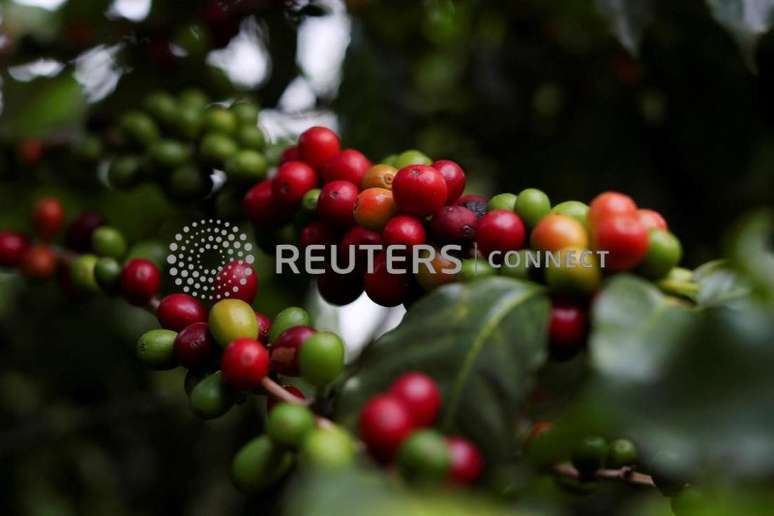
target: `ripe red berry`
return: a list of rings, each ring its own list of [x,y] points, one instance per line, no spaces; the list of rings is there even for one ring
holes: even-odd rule
[[[259,331],[258,334],[258,340],[262,342],[268,342],[272,323],[271,319],[263,313],[256,312],[256,318],[258,322]]]
[[[53,276],[57,272],[58,261],[57,256],[51,247],[47,245],[36,245],[31,247],[24,253],[19,266],[23,275],[29,278],[40,279],[47,279]]]
[[[478,222],[475,240],[480,251],[486,256],[495,251],[505,252],[522,248],[524,244],[526,233],[524,224],[516,214],[508,210],[493,210],[482,217]]]
[[[351,227],[354,223],[354,216],[353,211],[356,204],[358,193],[358,187],[352,183],[347,181],[334,181],[324,185],[319,196],[317,207],[317,212],[322,219],[336,226]]]
[[[423,427],[432,425],[441,409],[441,393],[435,381],[427,375],[419,372],[410,372],[404,374],[394,381],[389,390],[390,393],[403,402],[411,415],[414,427]]]
[[[609,254],[605,257],[605,267],[614,271],[620,271],[632,269],[640,263],[647,253],[649,242],[648,231],[634,213],[605,218],[597,222],[592,234],[595,250],[607,250]]]
[[[318,179],[315,170],[305,163],[298,161],[291,161],[280,166],[277,173],[272,182],[272,190],[273,198],[279,203],[285,206],[292,207],[297,207],[301,201],[305,193],[313,189],[317,186]]]
[[[408,300],[412,291],[412,283],[411,278],[408,272],[402,273],[390,273],[387,268],[387,252],[382,252],[374,257],[373,271],[367,271],[364,278],[365,291],[371,300],[378,304],[388,307],[396,306]],[[402,269],[408,271],[409,265],[404,262],[397,262],[393,264],[393,269]]]
[[[252,390],[257,389],[268,372],[270,360],[268,351],[260,342],[247,338],[238,338],[230,343],[224,351],[221,360],[221,368],[224,382],[237,390]]]
[[[135,258],[128,261],[123,267],[120,280],[121,292],[128,302],[135,305],[143,305],[149,302],[158,292],[161,281],[161,275],[157,266],[152,262],[146,259]]]
[[[176,293],[164,297],[160,302],[156,314],[160,323],[163,328],[179,332],[190,325],[196,323],[206,321],[208,313],[204,305],[197,299],[187,294]]]
[[[317,280],[318,291],[323,299],[332,305],[341,306],[347,305],[358,299],[362,294],[364,290],[363,279],[363,274],[358,270],[345,274],[336,273],[332,269],[328,269],[325,273],[319,276]]]
[[[478,218],[474,212],[467,208],[462,206],[445,206],[436,212],[430,223],[430,229],[433,236],[440,244],[455,244],[464,245],[473,241],[475,237]]]
[[[186,368],[193,368],[206,365],[209,360],[213,357],[215,348],[213,339],[208,329],[208,324],[204,322],[196,322],[186,327],[176,335],[173,349],[177,363]]]
[[[329,129],[324,127],[312,127],[301,134],[298,143],[298,147],[301,158],[308,164],[313,167],[318,167],[328,160],[335,156],[340,150],[340,141],[336,133]]]
[[[244,301],[249,304],[253,302],[258,290],[258,274],[252,265],[242,260],[234,260],[221,269],[216,278],[214,292],[222,298],[238,299]]]
[[[76,252],[83,253],[87,252],[91,249],[92,235],[96,229],[104,224],[104,219],[100,214],[90,211],[83,211],[68,227],[65,234],[65,245]]]
[[[448,445],[451,458],[451,462],[450,479],[455,483],[461,485],[469,485],[475,482],[479,477],[483,468],[483,459],[477,447],[470,441],[461,437],[451,436],[446,439]]]
[[[374,245],[382,245],[382,235],[378,232],[367,229],[360,226],[355,226],[346,232],[342,238],[339,249],[339,259],[336,265],[340,268],[346,268],[350,262],[350,256],[354,256],[356,264],[356,270],[363,271],[367,264],[367,260],[368,252],[361,246]]]
[[[600,194],[592,200],[589,206],[588,216],[588,221],[591,227],[595,228],[597,224],[604,220],[620,214],[632,214],[636,212],[637,208],[636,204],[629,196],[619,193],[610,191]]]
[[[58,199],[51,197],[41,199],[36,203],[33,214],[33,224],[37,235],[44,240],[50,240],[61,230],[64,220],[64,209],[61,203]]]
[[[29,241],[26,236],[16,232],[10,231],[0,231],[0,266],[9,267],[15,267],[20,263],[25,253],[29,247]]]
[[[456,162],[449,160],[437,160],[432,166],[442,174],[447,186],[447,195],[446,204],[454,203],[462,194],[466,185],[466,177],[464,171]]]
[[[288,146],[282,153],[280,157],[280,162],[279,160],[280,165],[293,161],[298,161],[302,159],[299,150],[297,146]]]
[[[668,226],[666,221],[660,213],[650,209],[638,209],[637,214],[638,218],[648,231],[652,229],[658,229],[667,230]]]
[[[18,145],[17,150],[20,161],[25,165],[32,166],[37,164],[42,159],[44,151],[44,146],[42,140],[35,138],[29,138],[21,141]]]
[[[399,211],[420,216],[432,214],[445,204],[448,194],[446,182],[442,174],[432,167],[423,165],[411,165],[400,169],[394,178],[392,186],[394,199]]]
[[[360,152],[352,149],[345,149],[334,156],[323,164],[320,171],[322,180],[326,183],[337,180],[342,180],[351,182],[359,187],[366,172],[372,163]]]
[[[337,240],[337,231],[328,224],[318,221],[313,221],[303,228],[299,235],[299,245],[301,248],[305,248],[311,245],[326,245],[326,246],[335,244]]]
[[[565,359],[574,356],[582,347],[585,341],[588,326],[586,308],[577,302],[555,300],[552,305],[550,317],[549,333],[551,354],[558,359]]]
[[[472,211],[479,219],[486,214],[488,210],[488,198],[484,196],[472,194],[461,196],[454,204],[457,206],[462,206]]]
[[[377,459],[386,463],[392,459],[401,443],[409,436],[413,429],[412,418],[407,408],[402,402],[392,395],[380,395],[369,400],[365,405],[360,415],[359,422],[359,434],[371,454]]]
[[[301,400],[306,399],[302,391],[296,387],[291,385],[282,385],[285,390]],[[266,400],[266,406],[267,412],[270,412],[277,404],[283,401],[277,398],[272,395],[269,395]]]
[[[291,215],[291,211],[289,207],[281,205],[273,196],[272,180],[265,180],[253,186],[246,194],[242,203],[243,210],[247,218],[256,226],[264,226],[281,225],[288,221]]]
[[[416,245],[424,244],[426,240],[426,232],[421,220],[415,217],[406,215],[400,215],[392,218],[388,221],[383,230],[382,237],[386,245],[401,245],[409,247]]]
[[[315,329],[308,326],[295,326],[286,330],[277,337],[271,344],[270,357],[273,368],[280,374],[291,376],[298,376],[300,373],[298,359],[298,354],[305,341],[315,333]]]

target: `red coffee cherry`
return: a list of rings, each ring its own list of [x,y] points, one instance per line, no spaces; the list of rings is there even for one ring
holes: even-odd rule
[[[369,400],[365,405],[360,415],[359,422],[359,434],[371,454],[378,460],[385,462],[390,461],[403,441],[410,435],[413,430],[412,418],[408,410],[400,400],[391,395],[380,395]]]
[[[356,269],[352,272],[345,274],[339,274],[330,269],[318,277],[317,282],[318,290],[322,298],[329,303],[333,305],[340,306],[348,305],[358,299],[364,291],[363,274]]]
[[[441,393],[435,381],[427,375],[419,372],[410,372],[404,374],[394,381],[388,392],[402,401],[411,415],[414,426],[418,428],[433,425],[441,407]]]
[[[274,198],[272,180],[265,180],[258,183],[247,192],[242,203],[243,211],[248,219],[256,226],[261,226],[282,225],[290,219],[291,211],[288,207],[281,204]]]
[[[472,211],[479,219],[486,214],[488,210],[488,198],[484,196],[472,194],[461,196],[454,204],[457,206],[462,206]]]
[[[373,270],[365,273],[364,282],[365,291],[371,300],[380,305],[388,307],[396,306],[408,300],[412,292],[412,280],[408,272],[402,273],[390,273],[387,268],[387,253],[383,252],[375,256]],[[410,265],[406,262],[397,262],[393,264],[393,269],[398,269],[408,271]]]
[[[229,298],[232,299],[238,299],[250,304],[254,301],[258,290],[258,274],[252,265],[242,260],[234,260],[222,268],[215,280],[215,294],[221,296],[221,299]]]
[[[483,468],[483,458],[477,447],[470,441],[464,438],[455,436],[451,436],[446,438],[451,458],[450,480],[459,485],[469,485],[475,482],[479,478]]]
[[[37,245],[29,248],[24,254],[20,263],[20,269],[22,274],[28,278],[39,279],[46,279],[50,278],[56,274],[58,263],[58,258],[52,248],[47,245]]]
[[[280,166],[277,173],[272,182],[272,194],[274,199],[279,203],[285,206],[292,207],[298,207],[305,193],[316,187],[318,182],[317,173],[308,165],[299,161],[291,161]]]
[[[367,264],[368,252],[360,246],[373,245],[382,245],[382,235],[378,232],[367,229],[360,226],[354,226],[343,235],[339,248],[339,260],[337,264],[339,268],[345,268],[349,265],[350,255],[354,255],[356,263],[355,271],[363,271]]]
[[[637,216],[639,220],[648,231],[652,229],[658,229],[667,230],[668,228],[667,222],[661,214],[651,209],[639,209],[637,212]]]
[[[367,170],[371,167],[371,163],[361,152],[351,149],[347,149],[340,152],[322,165],[321,170],[321,175],[323,182],[327,183],[332,181],[341,180],[348,181],[359,187]]]
[[[299,161],[302,159],[299,150],[297,146],[288,146],[282,153],[280,157],[279,164],[281,165],[293,161]]]
[[[448,194],[445,178],[433,167],[422,165],[410,165],[398,171],[394,178],[392,188],[394,199],[399,211],[420,216],[424,216],[432,214],[445,204]]]
[[[283,388],[288,392],[301,400],[306,399],[302,391],[296,387],[291,385],[283,385]],[[266,409],[269,413],[277,404],[283,402],[278,398],[274,397],[273,395],[269,395],[266,400]]]
[[[29,246],[29,241],[27,237],[20,233],[9,231],[0,231],[0,266],[9,267],[15,267],[20,263]]]
[[[289,376],[299,376],[299,372],[298,354],[304,342],[316,332],[315,329],[308,326],[296,326],[288,329],[282,333],[272,342],[271,346],[270,355],[272,366],[277,373]]]
[[[522,248],[525,242],[526,232],[524,224],[516,214],[508,210],[493,210],[482,217],[478,222],[475,240],[480,251],[486,256],[495,251],[505,252]]]
[[[566,300],[555,300],[552,304],[549,329],[550,349],[553,357],[560,360],[570,358],[576,354],[584,345],[588,327],[587,310],[585,306],[577,302]]]
[[[65,246],[79,253],[85,253],[89,251],[91,247],[92,235],[96,229],[104,224],[104,218],[99,214],[92,211],[84,211],[70,224],[65,233]]]
[[[309,165],[316,168],[336,155],[340,150],[340,141],[338,135],[330,129],[323,127],[312,127],[301,134],[298,143],[298,147],[301,158]]]
[[[256,312],[256,317],[258,324],[259,329],[258,336],[258,340],[262,342],[268,342],[272,323],[271,319],[263,313]]]
[[[382,235],[382,237],[386,245],[401,245],[409,247],[426,243],[426,232],[421,220],[415,217],[404,215],[400,215],[390,219],[385,226]]]
[[[592,200],[589,206],[588,218],[589,225],[593,228],[603,220],[622,214],[632,214],[636,213],[637,207],[635,202],[628,195],[610,191],[600,194]]]
[[[208,324],[205,322],[196,322],[186,327],[181,331],[177,335],[174,342],[174,352],[176,361],[182,366],[190,369],[206,365],[214,355],[215,347],[214,341],[208,329]]]
[[[446,204],[454,203],[462,194],[466,185],[466,177],[464,171],[456,162],[449,160],[437,160],[432,166],[442,174],[447,186],[447,195]]]
[[[615,271],[620,271],[632,269],[640,263],[647,253],[649,242],[648,232],[635,213],[631,213],[605,218],[597,222],[592,235],[594,248],[598,250],[606,250],[610,252],[605,258],[605,268]]]
[[[336,230],[326,223],[318,221],[313,221],[303,228],[299,235],[299,245],[301,248],[305,248],[311,245],[324,245],[329,246],[334,244],[338,241],[338,236]]]
[[[161,300],[156,313],[158,320],[163,328],[179,332],[190,325],[197,323],[206,321],[208,314],[207,310],[203,304],[195,298],[187,294],[177,293],[166,296]]]
[[[472,242],[475,237],[478,218],[474,212],[469,209],[462,206],[445,206],[438,210],[433,217],[430,223],[431,234],[440,244],[453,244],[464,245]]]
[[[120,280],[121,290],[122,294],[129,303],[140,306],[148,303],[158,292],[161,281],[161,275],[157,266],[152,262],[146,259],[135,258],[128,261],[123,267]]]
[[[17,147],[17,153],[21,163],[28,166],[33,166],[39,163],[43,156],[44,150],[43,142],[39,139],[35,138],[29,138],[21,141],[20,142]]]
[[[347,181],[334,181],[324,185],[319,196],[317,207],[317,212],[320,218],[336,226],[349,227],[355,224],[353,212],[357,200],[358,192],[358,187],[352,183]]]
[[[267,349],[258,341],[247,338],[238,338],[230,343],[224,351],[221,360],[221,368],[224,382],[236,390],[253,390],[258,388],[269,370],[270,359]]]
[[[51,240],[62,228],[64,220],[64,209],[61,203],[58,199],[52,197],[48,197],[39,200],[36,204],[33,213],[33,224],[37,235],[44,240]]]

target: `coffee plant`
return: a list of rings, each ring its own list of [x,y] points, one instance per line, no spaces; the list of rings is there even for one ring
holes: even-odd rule
[[[710,259],[683,215],[692,199],[671,210],[646,184],[630,196],[617,182],[581,174],[554,190],[548,169],[522,170],[518,159],[494,163],[521,144],[507,131],[502,146],[491,144],[499,126],[518,125],[516,104],[499,95],[505,119],[481,120],[490,100],[460,90],[471,67],[480,73],[471,90],[496,84],[502,56],[484,50],[505,47],[510,22],[523,26],[533,16],[605,20],[628,55],[616,51],[614,72],[624,88],[636,88],[643,74],[635,56],[647,52],[648,32],[668,9],[655,2],[597,1],[595,7],[503,6],[469,0],[415,3],[219,1],[201,1],[188,10],[154,1],[139,15],[118,1],[91,9],[68,2],[50,9],[14,1],[0,20],[4,91],[0,125],[0,191],[6,198],[0,223],[0,312],[36,322],[27,331],[10,318],[0,341],[58,341],[14,350],[12,364],[47,363],[39,382],[83,406],[36,417],[37,389],[23,369],[0,374],[0,412],[22,428],[0,431],[0,455],[24,456],[7,474],[8,514],[146,514],[117,500],[158,488],[206,502],[196,509],[162,508],[164,513],[216,513],[317,514],[767,514],[773,502],[772,369],[774,365],[774,213],[768,203],[723,216],[727,227],[696,227],[717,240]],[[756,45],[765,46],[774,4],[706,1],[706,10],[738,43],[745,65],[764,74]],[[326,20],[349,31],[339,77],[320,86],[301,55]],[[558,130],[563,93],[554,83],[538,88],[532,101],[538,135]],[[121,476],[131,494],[121,496],[100,449],[101,427],[133,456]],[[591,45],[562,24],[542,28],[560,48]],[[381,70],[358,66],[372,42],[386,43]],[[641,116],[668,125],[656,94],[641,102]],[[77,355],[90,355],[104,380],[90,385]],[[393,112],[385,112],[379,77],[397,90]],[[98,411],[99,391],[110,391],[121,404]],[[36,439],[56,443],[50,455],[32,453]],[[142,385],[120,390],[139,363]],[[454,120],[472,108],[473,131]],[[363,80],[361,97],[352,91],[352,69]],[[161,464],[149,480],[142,479],[146,464]],[[237,493],[227,509],[217,506],[226,493]],[[137,418],[128,432],[118,430],[125,418]],[[118,347],[131,334],[128,353]]]

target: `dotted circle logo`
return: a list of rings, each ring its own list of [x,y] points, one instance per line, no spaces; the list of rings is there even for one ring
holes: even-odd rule
[[[183,227],[181,232],[176,234],[173,241],[169,246],[170,253],[167,257],[169,273],[174,279],[174,284],[184,292],[201,299],[214,300],[231,297],[247,284],[247,276],[253,274],[253,267],[245,267],[242,274],[221,274],[225,268],[241,263],[252,265],[255,259],[251,253],[253,246],[247,240],[247,235],[239,230],[239,227],[229,222],[216,219],[204,219]]]

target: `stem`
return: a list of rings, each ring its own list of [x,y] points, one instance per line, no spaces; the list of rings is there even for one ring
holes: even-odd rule
[[[264,389],[271,395],[287,403],[305,406],[309,406],[312,402],[310,401],[299,397],[288,391],[282,386],[267,376],[263,378],[261,383]],[[321,416],[316,415],[315,418],[318,427],[325,429],[335,428],[335,424],[328,419]]]
[[[625,467],[618,469],[600,469],[594,473],[594,478],[606,480],[619,480],[634,485],[654,487],[655,483],[650,475],[634,471],[632,467]],[[582,478],[577,469],[568,463],[557,464],[553,469],[555,474],[571,478]]]

